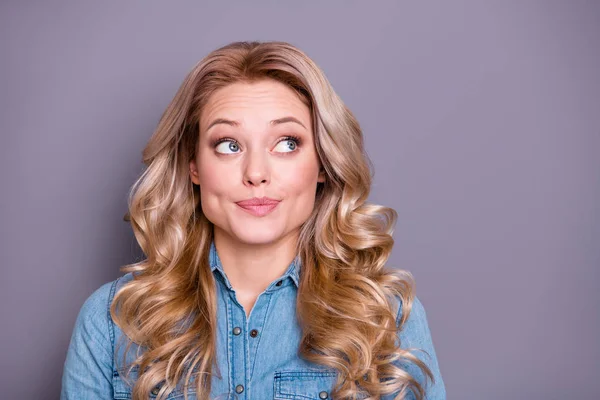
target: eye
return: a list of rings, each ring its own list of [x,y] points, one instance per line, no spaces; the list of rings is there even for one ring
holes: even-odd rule
[[[297,137],[291,136],[287,136],[282,139],[282,140],[278,142],[276,148],[279,147],[284,150],[281,151],[283,152],[292,152],[296,150],[300,143],[300,139]]]
[[[233,154],[239,151],[239,145],[234,139],[224,138],[218,141],[215,145],[215,149],[220,153],[227,154]]]
[[[240,150],[239,143],[234,139],[225,137],[216,140],[213,145],[216,151],[222,154],[237,154]],[[276,146],[276,151],[286,153],[294,152],[300,144],[300,138],[295,136],[286,136],[279,141]]]

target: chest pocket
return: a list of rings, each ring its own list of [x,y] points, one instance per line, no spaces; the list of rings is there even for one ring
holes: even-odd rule
[[[132,388],[127,383],[124,378],[115,372],[113,375],[113,392],[115,400],[132,400]],[[166,398],[168,400],[184,400],[184,391],[181,385],[177,385],[176,389],[169,394]],[[148,400],[153,400],[157,398],[157,395],[160,389],[160,385],[151,390],[148,394]],[[192,383],[192,387],[188,388],[188,400],[196,400],[196,390]],[[133,370],[129,378],[133,385],[137,376],[136,371]]]
[[[275,372],[274,379],[274,400],[331,400],[331,392],[335,385],[337,378],[337,373],[333,371],[310,370],[305,369],[301,370],[288,370]]]

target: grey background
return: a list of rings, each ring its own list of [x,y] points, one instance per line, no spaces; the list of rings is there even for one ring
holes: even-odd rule
[[[129,225],[123,221],[127,192],[142,168],[140,152],[185,75],[210,50],[235,40],[285,40],[300,47],[322,67],[338,93],[360,120],[376,173],[370,201],[394,207],[399,214],[391,265],[410,270],[416,277],[418,294],[426,308],[449,399],[600,399],[600,293],[599,289],[600,241],[600,3],[596,1],[514,1],[392,2],[388,1],[268,2],[3,2],[0,6],[0,74],[1,274],[0,387],[4,399],[58,399],[64,357],[77,312],[90,292],[121,274],[118,268],[140,256]]]

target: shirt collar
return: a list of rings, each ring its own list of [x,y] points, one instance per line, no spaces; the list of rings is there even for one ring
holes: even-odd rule
[[[213,239],[210,246],[209,257],[209,264],[212,272],[214,273],[215,270],[219,271],[225,282],[226,285],[229,289],[233,289],[225,273]],[[285,281],[286,278],[290,278],[297,288],[299,285],[299,275],[301,267],[301,259],[299,255],[291,262],[286,271],[277,281]],[[275,285],[274,281],[271,286]]]

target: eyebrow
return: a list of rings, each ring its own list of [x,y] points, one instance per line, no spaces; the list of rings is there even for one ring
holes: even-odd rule
[[[270,125],[273,126],[282,124],[287,123],[296,123],[308,130],[305,125],[300,122],[299,120],[294,117],[290,116],[285,117],[281,118],[270,121]],[[218,124],[224,124],[237,127],[241,124],[238,121],[230,120],[223,118],[218,118],[209,124],[206,130],[207,131],[211,129],[214,126]]]

